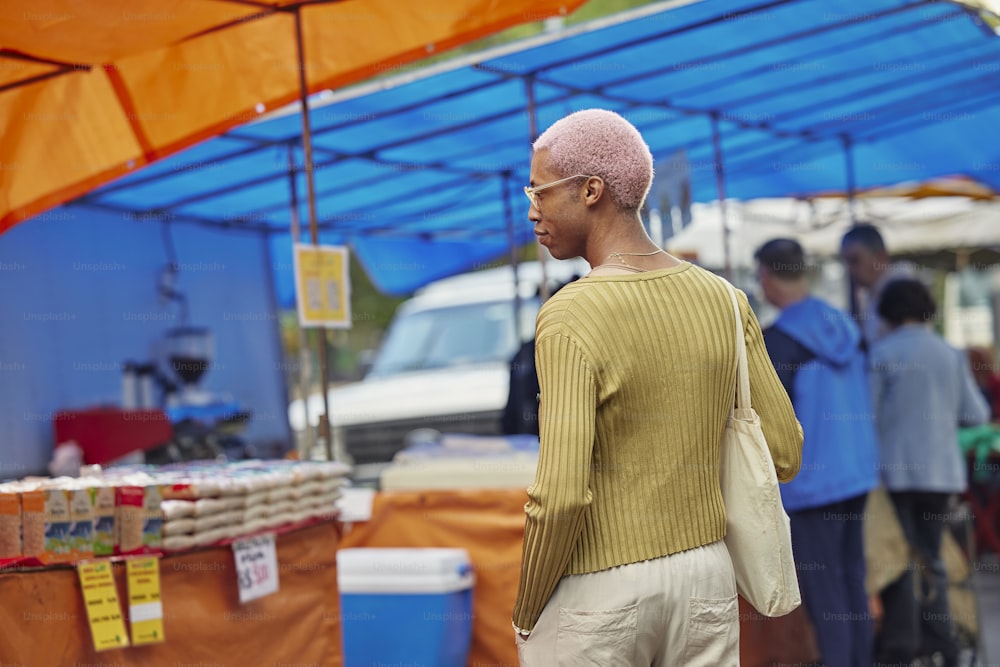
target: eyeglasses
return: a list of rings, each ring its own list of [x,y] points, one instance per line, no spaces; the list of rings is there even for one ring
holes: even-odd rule
[[[525,194],[533,206],[538,210],[540,210],[540,202],[537,196],[537,193],[548,188],[558,185],[577,178],[591,178],[591,176],[582,174],[578,174],[545,184],[533,187],[524,186],[524,191]]]

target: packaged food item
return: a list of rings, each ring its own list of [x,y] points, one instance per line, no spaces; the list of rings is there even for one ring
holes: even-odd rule
[[[323,484],[318,480],[313,480],[291,488],[290,491],[290,498],[296,500],[318,494],[323,491]]]
[[[242,509],[196,518],[194,532],[202,532],[224,526],[229,527],[238,527],[242,525],[244,521],[244,513]]]
[[[263,518],[268,516],[272,513],[270,505],[264,504],[259,504],[249,507],[244,510],[244,521],[247,522]]]
[[[267,493],[268,501],[274,503],[292,499],[295,492],[295,489],[289,486],[277,487],[270,489]]]
[[[162,528],[163,520],[160,506],[162,501],[161,486],[153,484],[145,487],[143,510],[143,544],[145,552],[155,552],[162,550]]]
[[[124,554],[141,553],[142,538],[144,487],[131,485],[119,485],[115,489],[116,525],[116,538],[114,551],[116,555]]]
[[[22,554],[21,532],[22,528],[20,492],[16,485],[6,484],[0,484],[0,559],[19,558]]]
[[[177,551],[192,548],[190,547],[196,546],[196,541],[192,535],[183,534],[181,535],[171,535],[163,537],[163,548],[167,551]]]
[[[115,488],[109,484],[96,481],[90,483],[89,490],[94,513],[94,529],[93,540],[94,556],[100,557],[113,555],[115,544]]]
[[[165,542],[168,537],[193,533],[196,525],[194,518],[188,517],[186,518],[168,519],[164,521],[163,528],[163,534]]]
[[[68,499],[70,524],[69,530],[70,554],[72,561],[93,558],[95,554],[93,537],[94,527],[94,508],[90,490],[85,483],[73,482],[65,491]]]
[[[245,496],[228,496],[220,498],[205,498],[194,501],[194,516],[204,516],[234,510],[238,510],[243,508],[245,504]]]
[[[160,506],[162,500],[161,489],[158,484],[149,484],[144,482],[117,486],[115,499],[118,542],[114,553],[121,555],[157,552],[163,548],[162,535],[163,516]]]
[[[34,486],[24,484],[20,484],[22,532],[22,551],[24,556],[41,558],[46,546],[45,497],[41,490]]]
[[[31,477],[21,481],[22,550],[25,556],[34,556],[45,564],[72,562],[72,545],[70,536],[71,522],[70,517],[69,498],[65,489],[59,487],[60,480],[40,477]]]
[[[256,493],[247,495],[243,497],[244,507],[249,508],[257,505],[266,504],[269,502],[269,493],[266,491]]]
[[[198,533],[196,533],[192,536],[196,545],[203,546],[209,545],[220,540],[227,539],[231,536],[230,529],[226,527],[221,527]]]
[[[265,526],[271,528],[294,522],[298,520],[298,512],[295,510],[287,509],[276,513],[275,513],[263,519]]]
[[[181,519],[191,517],[195,515],[195,502],[184,500],[162,500],[161,507],[165,523],[169,523]]]

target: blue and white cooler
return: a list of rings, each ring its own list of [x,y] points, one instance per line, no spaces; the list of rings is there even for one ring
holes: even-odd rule
[[[472,594],[475,578],[466,550],[445,548],[351,548],[338,551],[337,561],[345,667],[372,667],[376,665],[407,665],[433,667],[466,667],[472,632]]]

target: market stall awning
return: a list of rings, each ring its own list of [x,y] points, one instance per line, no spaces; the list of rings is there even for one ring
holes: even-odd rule
[[[298,99],[300,64],[297,45],[302,44],[309,92],[339,88],[520,23],[561,15],[579,6],[584,0],[423,0],[417,4],[388,0],[135,0],[94,3],[69,3],[62,0],[0,3],[0,231],[103,184]]]
[[[492,260],[508,246],[511,222],[515,243],[532,239],[521,188],[528,180],[531,136],[572,110],[598,106],[623,112],[643,133],[658,160],[683,154],[696,202],[717,197],[713,132],[717,129],[729,198],[788,197],[875,187],[945,175],[963,175],[1000,190],[1000,143],[993,138],[1000,123],[1000,40],[978,12],[960,3],[923,0],[873,0],[862,5],[846,0],[734,0],[725,3],[667,2],[465,60],[320,98],[312,114],[320,227],[325,241],[350,243],[376,284],[387,293],[404,294],[431,280]],[[181,221],[275,235],[275,245],[285,246],[296,195],[300,219],[305,219],[299,115],[290,114],[237,129],[85,197],[78,205],[119,212],[139,220]],[[284,282],[283,299],[290,299],[290,281]]]

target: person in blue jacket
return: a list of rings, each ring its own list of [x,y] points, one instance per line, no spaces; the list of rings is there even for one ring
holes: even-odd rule
[[[870,399],[866,358],[859,329],[847,314],[810,294],[805,254],[800,244],[792,239],[773,239],[757,249],[758,279],[765,299],[781,311],[775,322],[764,330],[765,344],[775,369],[789,395],[804,432],[801,469],[797,478],[781,486],[783,504],[790,519],[792,540],[802,599],[814,628],[824,664],[833,667],[871,666],[873,657],[873,631],[865,585],[866,572],[863,548],[863,521],[868,493],[878,482],[878,448]]]

